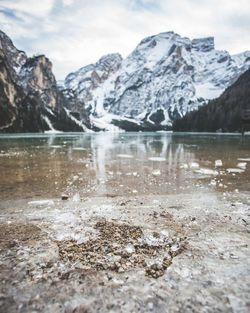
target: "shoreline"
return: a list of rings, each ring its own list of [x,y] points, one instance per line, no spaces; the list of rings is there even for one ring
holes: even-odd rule
[[[15,202],[5,201],[1,202],[1,227],[2,231],[1,264],[1,305],[4,312],[170,312],[199,312],[203,311],[248,312],[249,276],[249,267],[250,253],[248,248],[250,243],[249,228],[249,196],[243,192],[223,194],[200,190],[195,193],[187,193],[182,195],[118,197],[90,197],[82,201],[51,199],[51,203],[24,200]],[[170,261],[164,265],[163,254]],[[116,261],[119,265],[112,268]],[[99,251],[102,246],[105,251]],[[146,245],[145,249],[140,248]]]

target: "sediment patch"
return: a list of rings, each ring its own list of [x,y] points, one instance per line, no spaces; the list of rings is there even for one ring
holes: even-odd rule
[[[116,224],[103,219],[95,224],[95,228],[98,232],[98,236],[93,240],[78,244],[75,240],[70,240],[56,241],[59,248],[59,255],[62,260],[71,266],[73,265],[79,268],[101,270],[109,270],[121,273],[127,271],[140,267],[145,268],[146,275],[150,277],[157,278],[163,275],[165,271],[171,264],[174,257],[183,251],[186,243],[183,232],[179,230],[172,236],[165,232],[150,231],[144,232],[142,228],[138,226],[131,226],[127,224]]]

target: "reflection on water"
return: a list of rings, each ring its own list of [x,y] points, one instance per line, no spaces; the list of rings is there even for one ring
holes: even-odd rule
[[[69,134],[46,135],[42,134],[28,135],[0,135],[0,193],[1,199],[43,198],[60,197],[61,193],[77,194],[81,197],[100,195],[114,196],[119,195],[163,194],[174,193],[193,192],[196,187],[204,185],[216,188],[250,190],[250,138],[233,135],[197,134],[141,133],[109,133],[89,134],[67,133]],[[227,169],[237,169],[231,172]],[[238,167],[243,171],[237,171]]]

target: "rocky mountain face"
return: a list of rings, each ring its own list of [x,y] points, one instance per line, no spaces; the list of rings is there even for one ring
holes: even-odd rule
[[[215,50],[213,37],[194,39],[183,38],[173,32],[167,32],[143,39],[131,54],[124,61],[119,54],[112,54],[102,57],[96,64],[92,64],[82,68],[76,72],[68,75],[65,80],[65,88],[78,99],[78,111],[84,103],[87,109],[92,124],[101,129],[112,129],[121,128],[127,130],[151,130],[170,129],[174,120],[203,105],[210,99],[216,98],[244,72],[250,67],[250,51],[231,56],[228,52]]]
[[[0,31],[0,132],[29,132],[52,131],[58,130],[65,131],[84,131],[86,127],[81,120],[82,118],[86,124],[90,124],[86,116],[80,117],[79,113],[75,114],[66,107],[71,107],[71,103],[69,99],[64,96],[57,86],[55,78],[52,72],[52,63],[43,55],[28,58],[25,52],[18,50],[7,35]]]

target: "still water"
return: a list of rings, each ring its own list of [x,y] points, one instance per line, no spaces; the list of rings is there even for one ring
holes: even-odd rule
[[[214,134],[166,133],[99,133],[95,134],[75,133],[65,133],[61,134],[34,134],[0,135],[0,200],[39,198],[56,198],[65,193],[72,197],[105,196],[109,197],[153,194],[158,195],[194,192],[196,188],[209,188],[221,191],[250,191],[250,135],[243,138],[238,135]]]

